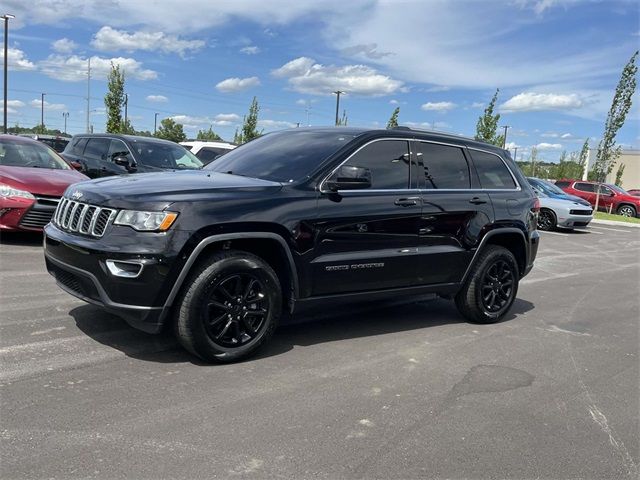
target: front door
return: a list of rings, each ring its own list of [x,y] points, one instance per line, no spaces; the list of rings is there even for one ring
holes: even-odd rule
[[[372,183],[370,188],[361,190],[340,190],[336,192],[322,192],[318,201],[318,215],[313,226],[315,241],[314,258],[311,264],[312,292],[313,296],[413,286],[416,281],[417,234],[421,211],[420,193],[411,174],[409,142],[405,140],[383,139],[368,143],[348,158],[344,165],[368,168],[371,172]]]

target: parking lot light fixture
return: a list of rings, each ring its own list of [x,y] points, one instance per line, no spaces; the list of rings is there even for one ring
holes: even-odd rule
[[[7,108],[8,97],[7,99],[8,91],[7,85],[8,77],[8,20],[16,17],[11,14],[3,14],[0,18],[4,19],[4,98],[3,102],[4,107],[3,122],[3,133],[7,133],[7,112],[8,106]]]

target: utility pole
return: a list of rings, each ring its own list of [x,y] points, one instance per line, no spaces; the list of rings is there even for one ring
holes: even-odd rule
[[[88,78],[87,89],[87,97],[86,120],[86,133],[92,133],[91,131],[92,129],[90,121],[90,92],[91,70],[91,61],[90,63],[91,58],[89,56],[88,61],[88,67],[87,74]]]
[[[336,106],[335,121],[335,125],[337,126],[339,122],[339,109],[340,95],[345,93],[344,91],[340,91],[338,90],[331,93],[336,94]]]
[[[155,113],[154,116],[154,135],[156,134],[157,130],[157,118],[159,114],[157,113]]]
[[[514,147],[514,161],[518,160],[517,159],[517,155],[518,147],[516,147],[518,146]]]
[[[124,118],[124,122],[125,126],[127,124],[128,112],[128,94],[125,93],[124,110],[125,113]]]
[[[8,22],[10,18],[15,18],[15,16],[11,14],[6,14],[0,17],[4,19],[4,114],[3,133],[6,134],[8,126],[7,123],[7,112],[8,108],[7,104],[8,100],[8,87],[7,89],[8,81]]]
[[[510,127],[511,126],[506,125],[501,128],[504,128],[504,133],[502,149],[506,147],[507,131]]]
[[[44,116],[44,98],[46,94],[45,93],[41,93],[41,124],[42,132],[43,134],[45,129]]]
[[[62,115],[64,119],[64,132],[66,135],[67,131],[67,121],[69,114],[69,112],[63,112]]]

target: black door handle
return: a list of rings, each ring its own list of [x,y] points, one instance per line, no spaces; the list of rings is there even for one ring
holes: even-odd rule
[[[413,206],[417,205],[418,198],[412,197],[408,197],[410,198],[403,198],[397,199],[394,203],[399,206]]]
[[[478,197],[473,197],[470,201],[469,199],[469,203],[477,205],[484,204],[488,203],[487,202]]]

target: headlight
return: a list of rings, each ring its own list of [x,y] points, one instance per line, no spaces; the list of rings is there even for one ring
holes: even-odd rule
[[[0,197],[5,198],[17,197],[29,199],[35,199],[35,197],[29,192],[17,189],[5,184],[0,183]]]
[[[113,224],[129,226],[139,231],[165,231],[169,229],[179,214],[171,212],[150,212],[144,211],[122,210],[118,214]]]

